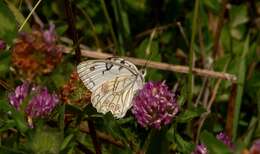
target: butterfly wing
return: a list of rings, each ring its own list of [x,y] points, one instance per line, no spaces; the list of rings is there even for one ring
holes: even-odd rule
[[[99,112],[105,114],[108,112],[112,113],[114,117],[119,118],[123,118],[129,108],[131,108],[132,104],[132,100],[134,95],[137,90],[141,88],[143,83],[140,78],[134,75],[122,75],[115,78],[105,82],[95,90],[92,94],[91,99],[92,105],[96,108],[98,113]]]
[[[82,80],[85,86],[92,92],[96,90],[103,82],[114,79],[115,77],[123,75],[130,75],[134,74],[135,75],[139,75],[140,73],[134,64],[121,58],[110,58],[112,59],[104,60],[90,60],[80,63],[77,67],[77,71],[81,80]]]

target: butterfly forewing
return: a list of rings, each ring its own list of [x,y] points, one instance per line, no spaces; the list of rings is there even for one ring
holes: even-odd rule
[[[132,74],[137,75],[140,73],[136,67],[134,65],[127,61],[123,60],[121,58],[113,61],[109,60],[91,60],[80,63],[77,67],[77,71],[81,80],[82,80],[85,86],[91,91],[93,91],[98,87],[105,81],[112,79],[117,76],[120,75],[130,75]]]

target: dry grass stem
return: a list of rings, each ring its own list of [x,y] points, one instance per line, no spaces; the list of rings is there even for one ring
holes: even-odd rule
[[[144,66],[145,65],[150,68],[158,69],[160,70],[171,71],[181,73],[189,73],[189,69],[188,66],[178,65],[176,65],[165,63],[153,61],[149,61],[146,65],[147,60],[146,59],[142,59],[130,57],[122,57],[132,62],[136,65]],[[222,72],[218,72],[210,70],[197,68],[193,68],[192,70],[192,74],[206,77],[217,78],[224,80],[228,80],[234,83],[238,82],[237,81],[237,77],[234,75],[227,73]],[[86,50],[82,49],[81,52],[82,56],[85,57],[100,59],[107,59],[105,58],[116,56],[111,54],[98,52],[96,51]],[[70,48],[66,48],[66,52],[69,53],[72,49]]]

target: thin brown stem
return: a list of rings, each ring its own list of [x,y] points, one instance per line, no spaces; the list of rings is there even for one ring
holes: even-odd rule
[[[96,131],[96,134],[97,138],[103,141],[114,145],[120,148],[125,148],[126,146],[121,140],[113,138],[112,136],[102,132],[98,131]],[[90,131],[90,130],[88,126],[86,126],[83,122],[80,126],[80,131],[85,132],[83,133],[88,133],[89,135]]]
[[[235,104],[237,92],[237,84],[235,84],[233,83],[231,87],[231,93],[229,97],[228,104],[227,118],[225,128],[225,132],[226,132],[228,136],[232,137],[233,122],[234,120]]]
[[[65,0],[65,10],[67,18],[67,22],[69,26],[69,31],[70,37],[73,41],[73,43],[75,47],[75,53],[76,59],[76,63],[79,63],[80,61],[81,54],[79,44],[79,40],[75,25],[76,20],[75,17],[72,6],[71,0]]]
[[[5,80],[1,79],[0,80],[0,86],[1,86],[7,90],[10,91],[14,90]]]
[[[202,115],[200,120],[199,121],[198,129],[197,130],[196,143],[198,143],[198,141],[201,129],[207,117],[210,113],[211,111],[210,109],[216,97],[217,92],[219,87],[222,80],[220,79],[218,79],[216,84],[212,92],[210,100],[207,107],[207,112]]]
[[[176,25],[175,21],[174,23],[170,23],[165,25],[159,26],[157,26],[156,29],[158,32],[168,29],[168,28],[176,26]],[[140,33],[135,36],[136,38],[140,38],[151,34],[154,30],[155,28],[151,28],[151,29],[146,30]]]
[[[226,7],[228,3],[228,0],[223,0],[222,2],[222,6],[221,11],[218,22],[217,29],[216,29],[214,42],[212,55],[214,59],[219,55],[220,55],[219,45],[221,32],[222,29],[224,24],[225,14],[227,10],[227,7]]]
[[[151,61],[150,60],[147,64],[147,60],[143,59],[136,58],[130,57],[122,57],[130,61],[137,65],[143,66],[146,65],[147,67],[162,70],[171,71],[181,73],[189,73],[189,69],[187,66],[179,65],[175,65],[166,63]],[[192,74],[206,77],[217,78],[224,80],[228,80],[232,82],[237,82],[237,77],[234,75],[228,73],[212,71],[210,70],[197,68],[193,68],[192,70]],[[114,55],[106,53],[103,53],[95,51],[86,50],[82,50],[81,52],[82,56],[91,58],[104,59],[111,57],[115,56]],[[67,48],[65,47],[66,52],[68,53],[71,49],[72,48]]]
[[[94,154],[94,152],[93,152],[84,145],[78,141],[77,143],[78,145],[77,144],[78,149],[80,149],[83,153],[90,154]]]
[[[185,33],[183,28],[180,22],[177,22],[177,25],[184,40],[186,45],[189,46],[189,44],[190,44],[186,34]]]
[[[97,154],[101,154],[102,152],[101,151],[101,147],[99,143],[98,144],[98,140],[94,124],[92,120],[89,119],[87,120],[89,129],[90,135],[92,139],[92,143],[93,142],[96,153]]]
[[[215,85],[211,94],[211,96],[206,108],[207,112],[202,115],[199,121],[198,127],[196,135],[196,143],[198,143],[198,141],[200,134],[201,129],[206,119],[210,113],[211,111],[211,107],[213,104],[213,103],[215,100],[218,90],[222,80],[220,79],[218,79]],[[229,62],[224,66],[223,73],[226,70]]]

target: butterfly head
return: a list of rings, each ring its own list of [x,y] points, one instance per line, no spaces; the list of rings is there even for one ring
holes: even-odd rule
[[[145,75],[146,77],[147,72],[146,68],[142,68],[139,70],[140,72],[144,79]]]

